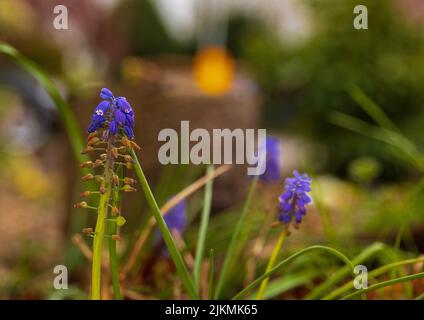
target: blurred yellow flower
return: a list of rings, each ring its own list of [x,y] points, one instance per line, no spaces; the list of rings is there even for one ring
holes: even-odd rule
[[[136,82],[141,80],[144,72],[142,59],[136,57],[128,56],[123,59],[123,60],[121,64],[121,73],[124,79],[131,82]]]
[[[226,93],[232,86],[234,79],[234,71],[235,67],[233,59],[224,47],[211,46],[200,51],[194,58],[193,70],[195,83],[204,93],[212,95],[218,95]]]
[[[53,186],[44,172],[34,164],[34,159],[30,157],[17,157],[10,160],[8,165],[12,177],[13,177],[11,181],[14,187],[19,193],[28,198],[35,199],[41,198],[47,196],[50,192]]]

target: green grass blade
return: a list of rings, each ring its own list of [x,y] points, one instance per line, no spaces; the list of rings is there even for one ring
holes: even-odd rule
[[[134,165],[136,173],[145,195],[146,199],[156,221],[165,243],[176,268],[180,278],[188,293],[191,299],[199,299],[198,293],[189,274],[189,273],[181,255],[176,246],[172,236],[162,216],[158,205],[152,192],[135,152],[131,149],[130,153],[135,162]]]
[[[398,128],[387,115],[382,109],[382,108],[375,103],[368,95],[366,95],[364,91],[355,84],[352,84],[348,86],[347,90],[349,94],[352,98],[371,118],[381,127],[392,131],[399,132]]]
[[[264,299],[270,299],[289,291],[297,287],[305,285],[311,283],[312,279],[321,274],[321,272],[313,271],[305,271],[307,272],[302,272],[298,274],[292,274],[286,275],[280,278],[270,282],[267,287],[264,294]],[[256,294],[252,294],[246,299],[251,300],[256,299]]]
[[[381,141],[398,149],[405,160],[415,167],[419,170],[424,171],[424,160],[414,143],[400,133],[369,124],[361,120],[346,114],[338,112],[332,112],[329,117],[329,121],[334,124],[362,135]]]
[[[209,264],[208,283],[208,300],[212,300],[213,299],[214,287],[214,263],[215,265],[214,256],[214,251],[212,248],[210,251],[209,260]]]
[[[194,269],[193,273],[194,281],[199,290],[201,266],[203,257],[206,238],[210,213],[211,208],[212,200],[213,178],[206,183],[203,204],[203,208],[201,218],[200,227],[196,250],[195,259]],[[208,165],[206,172],[206,175],[212,174],[213,170],[213,165]]]
[[[238,249],[239,248],[238,241],[242,234],[242,231],[250,205],[258,180],[259,175],[255,175],[253,178],[246,201],[245,202],[241,213],[239,217],[230,242],[229,248],[225,257],[223,265],[218,282],[217,289],[215,295],[215,299],[220,299],[224,283],[227,279],[232,264],[237,258],[239,254]]]
[[[424,300],[424,292],[422,293],[415,298],[414,300]]]
[[[314,299],[318,299],[328,290],[334,285],[339,282],[348,275],[352,273],[351,269],[346,266],[340,269],[327,280],[318,286],[308,294],[305,298],[310,300]],[[357,256],[351,261],[355,266],[370,258],[375,256],[379,252],[384,249],[384,245],[381,243],[375,243],[370,246],[366,248]]]
[[[265,273],[252,282],[235,296],[234,295],[233,300],[239,299],[252,289],[258,285],[264,280],[268,278],[273,274],[278,271],[284,266],[298,257],[312,251],[324,251],[333,255],[341,259],[346,265],[345,267],[350,271],[352,271],[354,266],[350,260],[342,253],[334,248],[323,246],[315,245],[317,246],[311,246],[301,250],[293,254],[284,260],[279,263],[269,271]]]
[[[370,278],[374,278],[379,276],[391,270],[400,266],[422,262],[424,262],[424,258],[422,257],[420,258],[410,259],[399,261],[385,265],[370,272],[369,271],[368,277]],[[341,295],[347,291],[354,288],[353,281],[350,281],[333,291],[322,299],[324,300],[328,300],[335,299],[336,297]]]
[[[424,272],[423,272],[411,275],[409,275],[397,278],[382,282],[376,284],[363,289],[358,290],[341,298],[341,300],[346,300],[351,299],[359,295],[367,293],[375,290],[381,288],[404,282],[410,281],[424,277]]]

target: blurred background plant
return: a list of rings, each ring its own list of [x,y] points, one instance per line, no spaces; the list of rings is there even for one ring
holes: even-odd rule
[[[283,176],[288,176],[295,167],[313,176],[312,194],[314,202],[301,232],[294,232],[280,258],[311,244],[329,244],[353,258],[363,259],[370,268],[419,255],[424,249],[422,126],[423,121],[424,41],[423,35],[424,7],[421,0],[374,0],[367,3],[370,29],[360,31],[353,28],[355,0],[284,0],[181,1],[159,0],[61,1],[68,9],[70,30],[57,30],[52,27],[54,0],[0,1],[0,40],[17,49],[30,64],[9,57],[4,46],[0,58],[0,124],[0,298],[83,298],[88,284],[89,269],[81,251],[89,239],[71,238],[83,227],[93,223],[93,217],[71,211],[72,204],[80,192],[75,157],[83,130],[87,127],[90,113],[96,102],[98,89],[107,85],[131,100],[140,123],[134,131],[142,147],[140,157],[160,205],[205,174],[205,168],[196,166],[160,166],[157,161],[157,132],[166,127],[178,129],[180,120],[190,120],[192,128],[266,128],[281,140]],[[246,219],[240,246],[253,248],[242,252],[238,270],[231,265],[223,296],[229,298],[263,272],[277,234],[267,226],[277,218],[277,199],[283,186],[259,184]],[[211,211],[200,269],[202,275],[207,274],[210,248],[214,250],[216,279],[238,220],[249,183],[244,169],[237,166],[214,180]],[[287,298],[324,297],[327,289],[340,284],[348,275],[341,263],[330,256],[313,254],[301,257],[274,275],[265,293],[265,298]],[[124,288],[125,298],[186,298],[169,259],[155,254],[154,236],[149,236],[137,253]],[[126,230],[118,249],[122,265],[126,264],[140,236],[149,224],[151,212],[140,195],[131,195],[126,202]],[[187,226],[181,247],[185,261],[196,251],[204,195],[202,187],[187,198]],[[410,298],[422,292],[422,281],[415,281],[367,294],[369,298]],[[53,266],[61,263],[69,265],[72,290],[59,295],[51,286]],[[417,262],[392,271],[391,277],[422,271],[423,266]],[[199,278],[202,298],[207,296],[207,279]],[[65,120],[63,110],[67,110],[76,121],[75,127]],[[327,283],[326,276],[340,273],[339,282]],[[371,244],[376,241],[385,242],[385,246]],[[33,69],[32,61],[41,68]],[[52,82],[43,81],[46,75]]]

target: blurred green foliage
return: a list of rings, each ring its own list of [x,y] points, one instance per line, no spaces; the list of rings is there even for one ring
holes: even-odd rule
[[[369,116],[360,109],[346,91],[350,84],[355,84],[376,101],[405,134],[420,145],[424,142],[420,134],[424,115],[421,103],[424,97],[424,62],[422,58],[424,51],[424,40],[419,27],[411,25],[392,1],[378,0],[367,2],[369,25],[369,30],[356,30],[353,26],[353,9],[358,3],[352,0],[316,0],[304,2],[312,9],[314,24],[313,35],[304,44],[294,48],[277,39],[275,33],[271,33],[265,28],[250,28],[246,25],[243,41],[239,47],[241,57],[247,60],[265,94],[266,111],[265,122],[272,127],[286,131],[290,129],[322,143],[327,148],[329,161],[326,169],[346,176],[349,161],[354,157],[373,156],[383,165],[382,177],[391,179],[400,177],[409,169],[400,167],[397,160],[390,156],[387,146],[336,127],[328,122],[328,114],[332,111],[342,111],[364,120],[372,122]]]
[[[367,183],[372,182],[378,175],[380,170],[380,166],[378,162],[374,158],[368,157],[363,157],[354,160],[350,162],[349,169],[349,176],[355,181]]]
[[[167,30],[157,11],[157,6],[155,6],[151,0],[133,0],[125,2],[124,4],[129,14],[128,28],[131,45],[131,53],[138,55],[146,56],[163,53],[171,53],[175,54],[188,53],[192,53],[192,43],[181,43],[172,38],[172,37]]]

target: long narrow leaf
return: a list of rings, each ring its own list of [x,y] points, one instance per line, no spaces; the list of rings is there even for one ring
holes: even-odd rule
[[[209,263],[208,282],[208,300],[212,300],[213,298],[213,294],[214,290],[213,285],[214,287],[214,266],[215,262],[214,257],[214,251],[212,248],[210,251],[209,259]]]
[[[350,84],[347,89],[348,92],[352,98],[372,119],[381,127],[392,131],[399,132],[398,128],[377,103],[376,103],[367,95],[365,93],[361,88],[354,84]]]
[[[376,284],[363,289],[357,290],[357,291],[343,297],[341,300],[344,300],[351,299],[358,296],[359,295],[367,293],[375,290],[381,288],[405,282],[410,281],[424,277],[424,272],[423,272],[411,275],[409,275],[397,278],[382,282]]]
[[[317,246],[311,246],[301,250],[293,254],[284,260],[279,263],[269,271],[260,276],[241,291],[235,296],[232,298],[235,300],[239,299],[252,289],[258,285],[264,280],[268,278],[273,274],[278,271],[284,266],[298,257],[312,251],[324,251],[333,255],[341,259],[347,265],[345,266],[348,270],[352,271],[354,266],[350,260],[342,253],[334,248],[323,246],[315,245]]]
[[[300,272],[297,274],[292,274],[284,275],[280,278],[270,282],[267,287],[264,294],[264,299],[270,299],[289,291],[297,287],[303,286],[309,283],[317,276],[321,274],[321,272],[313,271]],[[256,298],[256,293],[248,297],[248,300]]]
[[[334,285],[339,282],[344,278],[351,273],[351,269],[346,266],[340,269],[327,280],[312,290],[305,299],[309,299],[310,300],[314,299],[318,299]],[[375,243],[370,246],[366,248],[358,255],[351,261],[355,265],[361,264],[368,259],[375,256],[379,252],[384,249],[384,245],[381,243]]]
[[[134,160],[134,167],[140,183],[143,189],[146,199],[155,219],[171,257],[175,265],[182,282],[186,289],[191,299],[198,299],[198,293],[189,274],[189,273],[181,255],[177,248],[172,236],[162,216],[158,205],[154,197],[135,152],[131,149],[131,155]]]
[[[215,295],[216,300],[220,298],[224,283],[227,279],[229,272],[233,262],[237,259],[239,252],[238,251],[239,246],[238,242],[242,234],[242,231],[250,205],[258,180],[259,175],[255,175],[252,181],[248,195],[243,207],[242,211],[239,217],[235,228],[233,232],[228,251],[225,257],[223,265],[219,279]]]
[[[368,273],[368,278],[374,278],[379,276],[397,267],[409,264],[413,264],[421,262],[424,262],[424,257],[419,258],[411,259],[410,259],[399,261],[389,264],[383,266],[372,271]],[[329,300],[333,299],[338,296],[353,288],[354,286],[353,281],[350,281],[345,284],[339,288],[333,291],[329,294],[322,299],[324,300]]]
[[[346,114],[338,112],[332,112],[329,118],[330,122],[334,124],[362,135],[381,141],[398,149],[407,161],[419,170],[424,171],[424,160],[414,143],[400,133],[369,124],[361,120]]]
[[[199,287],[200,281],[200,275],[201,267],[204,251],[205,244],[208,225],[211,207],[212,201],[212,196],[213,180],[211,179],[206,183],[205,190],[200,226],[199,234],[197,244],[195,259],[194,269],[193,273],[194,281],[197,287]],[[212,174],[213,170],[213,165],[208,165],[206,175]]]

